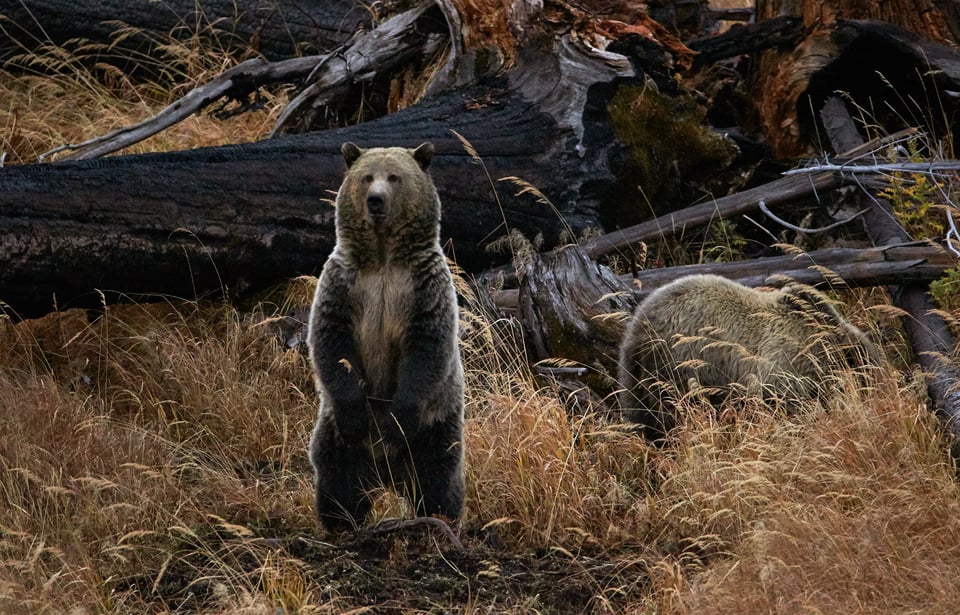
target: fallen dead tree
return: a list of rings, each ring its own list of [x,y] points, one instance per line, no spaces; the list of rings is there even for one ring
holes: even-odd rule
[[[159,44],[199,37],[210,38],[220,49],[253,49],[272,59],[288,58],[303,52],[330,50],[343,43],[359,27],[368,27],[375,13],[351,0],[325,0],[321,2],[306,0],[233,0],[226,2],[207,0],[101,0],[97,2],[66,2],[62,0],[0,0],[0,26],[4,35],[0,48],[0,61],[15,55],[38,53],[47,45],[64,45],[73,40],[97,46],[96,60],[128,64],[139,59],[149,59]]]
[[[491,184],[489,177],[513,175],[542,178],[545,189],[556,191],[569,188],[555,170],[571,175],[586,162],[572,155],[551,155],[557,124],[548,116],[504,90],[497,105],[474,107],[475,98],[490,93],[490,88],[461,90],[390,116],[389,122],[371,122],[347,129],[275,139],[247,145],[40,165],[13,166],[0,170],[0,250],[5,265],[0,270],[0,298],[22,317],[45,313],[55,306],[96,306],[101,300],[97,290],[120,294],[159,293],[190,297],[226,290],[233,295],[279,283],[297,275],[318,273],[334,242],[332,206],[327,202],[339,186],[345,166],[339,151],[341,142],[351,140],[368,146],[433,141],[438,151],[431,168],[444,205],[443,236],[452,244],[451,255],[463,266],[480,268],[498,257],[487,252],[484,246],[503,234],[504,225],[555,238],[568,226],[578,230],[597,223],[589,200],[572,201],[564,205],[562,217],[516,192],[516,187]],[[469,155],[456,133],[485,146],[482,167]],[[487,137],[495,126],[504,136]],[[509,133],[527,135],[523,140],[506,137]]]
[[[951,432],[960,438],[960,366],[957,362],[959,348],[946,323],[928,294],[928,283],[904,277],[889,281],[894,304],[905,312],[904,326],[917,360],[929,376],[928,391],[936,409]],[[909,244],[911,236],[897,221],[892,205],[884,199],[868,195],[872,204],[864,218],[865,230],[875,245],[892,249]],[[830,97],[820,112],[835,149],[840,151],[860,146],[863,141],[840,98]]]
[[[619,181],[608,158],[617,145],[607,139],[603,119],[584,116],[591,87],[636,75],[628,59],[592,45],[601,22],[564,4],[550,7],[552,21],[533,20],[543,9],[531,3],[517,19],[531,19],[524,38],[515,38],[504,22],[497,49],[482,49],[469,20],[490,16],[462,14],[451,4],[419,2],[405,14],[412,19],[391,40],[414,40],[404,50],[423,53],[438,37],[402,38],[414,32],[437,32],[420,21],[441,16],[449,30],[450,49],[430,84],[434,93],[410,107],[362,124],[249,144],[94,161],[69,161],[0,169],[0,248],[6,263],[0,274],[0,298],[21,317],[44,313],[55,305],[91,305],[101,301],[99,290],[122,296],[147,292],[190,296],[226,290],[233,294],[274,284],[294,275],[316,273],[333,243],[330,211],[322,201],[338,187],[344,167],[338,149],[345,140],[369,146],[434,142],[438,153],[431,167],[444,205],[443,236],[458,264],[473,271],[508,257],[491,253],[487,247],[512,229],[543,237],[547,246],[556,245],[562,235],[601,226],[602,196]],[[350,50],[313,66],[345,77],[356,90],[376,78],[377,66],[368,66],[365,73],[334,70]],[[353,40],[351,50],[377,47],[374,31]],[[521,192],[524,185],[534,185],[552,201],[548,206]],[[682,49],[663,28],[646,18],[646,32],[656,31]],[[219,91],[238,94],[249,86],[231,81]],[[480,52],[500,58],[481,67],[475,59]],[[520,185],[497,180],[514,176]],[[603,106],[603,97],[589,103]]]

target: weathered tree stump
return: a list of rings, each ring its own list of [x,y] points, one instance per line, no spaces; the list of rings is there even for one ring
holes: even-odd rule
[[[544,255],[531,255],[532,261],[524,266],[518,297],[519,310],[535,360],[555,359],[560,367],[571,361],[589,369],[581,379],[598,392],[610,393],[615,386],[619,348],[623,335],[625,321],[637,303],[634,287],[617,277],[610,269],[591,260],[585,251],[573,244]]]

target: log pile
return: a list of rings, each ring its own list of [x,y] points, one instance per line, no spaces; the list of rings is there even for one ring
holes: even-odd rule
[[[438,150],[432,168],[443,205],[443,236],[451,257],[525,323],[534,357],[571,359],[609,375],[620,325],[606,314],[628,312],[642,294],[686,272],[719,272],[752,285],[776,284],[788,278],[824,285],[896,285],[917,355],[931,376],[931,394],[955,431],[960,433],[956,369],[937,368],[956,346],[941,318],[931,314],[925,284],[956,264],[956,249],[934,237],[918,243],[890,225],[893,216],[875,196],[883,177],[864,168],[916,134],[960,148],[953,120],[960,110],[960,55],[946,43],[957,42],[957,12],[952,2],[916,0],[895,12],[876,12],[875,3],[758,1],[754,21],[714,35],[717,17],[701,4],[657,3],[648,13],[623,2],[421,0],[403,8],[386,4],[354,24],[352,6],[326,2],[312,22],[320,29],[309,35],[290,29],[299,57],[276,41],[260,3],[233,2],[235,35],[258,39],[265,56],[241,64],[146,122],[83,144],[67,144],[50,154],[55,161],[0,169],[0,301],[18,318],[39,315],[57,306],[82,306],[151,292],[188,296],[221,291],[237,297],[301,274],[316,274],[333,244],[331,196],[344,172],[338,145],[347,140],[370,146],[434,142]],[[245,101],[264,86],[293,81],[302,88],[270,137],[256,143],[145,155],[101,158],[220,100]],[[668,238],[701,241],[706,229],[722,221],[750,229],[766,244],[753,261],[642,269],[622,278],[607,267],[614,259],[633,264],[637,251]],[[873,247],[835,247],[799,253],[783,247],[782,236],[807,216],[873,240]],[[82,20],[57,2],[0,2],[7,31],[33,32],[40,18]],[[542,250],[518,266],[502,238],[519,235]],[[807,164],[816,170],[779,176],[770,172]],[[89,37],[96,39],[103,22],[92,9]],[[859,206],[842,214],[835,212],[852,193]],[[363,122],[354,111],[360,97],[371,105]],[[278,12],[297,4],[277,2]]]

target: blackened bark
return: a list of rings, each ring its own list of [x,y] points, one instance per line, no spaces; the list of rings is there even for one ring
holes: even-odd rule
[[[354,141],[362,146],[413,145],[430,140],[438,147],[431,167],[443,204],[442,234],[450,255],[462,266],[474,270],[508,259],[508,254],[487,252],[488,245],[514,228],[531,237],[543,233],[547,247],[555,245],[565,227],[576,233],[597,224],[598,204],[590,194],[577,191],[575,178],[603,179],[609,173],[589,167],[598,159],[577,154],[572,133],[500,81],[439,96],[372,122],[347,128],[235,146],[40,165],[11,166],[0,170],[0,298],[23,317],[50,311],[54,293],[61,306],[99,303],[95,289],[127,293],[166,293],[190,297],[224,287],[235,293],[258,289],[296,275],[317,273],[333,243],[333,210],[323,199],[332,199],[346,169],[338,150],[343,141]],[[524,194],[505,176],[519,176],[547,194],[556,210]],[[473,146],[480,158],[471,157],[457,134]]]
[[[160,3],[150,0],[99,0],[95,2],[79,2],[75,0],[0,0],[0,14],[5,17],[0,24],[5,35],[0,43],[0,60],[25,51],[36,51],[42,43],[64,44],[68,40],[80,38],[97,43],[110,43],[115,40],[119,21],[143,32],[129,38],[110,53],[120,59],[130,56],[123,51],[133,49],[150,55],[156,41],[166,41],[171,37],[184,40],[196,33],[216,41],[225,49],[256,49],[269,59],[287,58],[303,52],[312,53],[329,51],[345,41],[359,27],[370,27],[372,13],[360,3],[350,0],[169,0]]]
[[[802,21],[796,18],[782,16],[747,25],[735,25],[725,32],[719,35],[699,37],[686,42],[687,46],[698,54],[693,58],[693,67],[697,68],[727,58],[756,52],[768,48],[794,45],[803,32]]]

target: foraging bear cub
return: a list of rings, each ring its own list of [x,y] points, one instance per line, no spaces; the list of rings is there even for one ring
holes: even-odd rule
[[[320,276],[310,316],[308,342],[320,403],[308,453],[316,476],[316,507],[320,520],[328,530],[348,529],[362,523],[371,508],[370,489],[379,485],[390,487],[408,498],[418,514],[458,518],[463,503],[463,436],[464,378],[458,344],[458,310],[453,278],[439,241],[440,201],[427,169],[435,151],[429,142],[412,150],[398,147],[362,149],[349,142],[340,148],[349,168],[336,198],[336,244]]]
[[[643,424],[649,436],[657,438],[674,426],[674,402],[694,385],[723,392],[736,383],[748,393],[766,398],[808,398],[823,394],[833,371],[878,363],[879,356],[869,337],[841,316],[826,296],[811,287],[794,283],[773,292],[756,290],[716,275],[688,275],[652,292],[636,309],[627,327],[620,351],[618,379],[622,390],[619,404],[633,413],[632,419]]]

